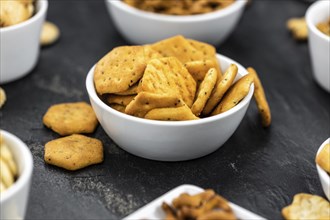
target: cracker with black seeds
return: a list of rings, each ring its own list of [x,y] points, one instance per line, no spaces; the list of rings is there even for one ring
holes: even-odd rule
[[[203,115],[209,115],[215,107],[220,101],[232,84],[237,74],[238,70],[238,69],[237,65],[233,64],[231,64],[221,79],[222,80],[218,80],[218,82],[211,94],[210,97],[203,110]]]
[[[81,133],[93,133],[98,124],[98,121],[94,112],[91,106],[85,102],[78,102],[74,103],[67,103],[57,104],[50,107],[45,114],[43,118],[43,122],[46,126],[59,134],[63,136],[66,135]]]
[[[207,73],[204,78],[204,79],[200,85],[196,94],[196,99],[193,104],[191,108],[191,111],[197,116],[199,116],[201,113],[212,92],[213,89],[217,81],[218,74],[215,68],[211,68]]]
[[[101,141],[97,139],[78,134],[74,134],[69,136],[56,139],[49,142],[45,144],[45,148],[44,159],[46,163],[60,167],[69,170],[76,170],[95,164],[101,163],[103,160],[103,146]]]
[[[156,120],[169,121],[176,121],[191,120],[195,120],[199,119],[199,118],[195,116],[192,112],[190,108],[185,105],[184,105],[180,107],[162,108],[155,108],[149,111],[145,116],[146,119]]]
[[[263,127],[269,127],[271,123],[271,113],[262,84],[256,71],[252,67],[248,67],[250,68],[247,68],[248,72],[254,76],[254,98],[256,102],[259,113],[261,117],[261,122]]]
[[[108,104],[117,104],[121,105],[126,106],[133,100],[136,95],[118,95],[110,94],[107,98],[106,100]]]
[[[235,84],[233,84],[220,102],[218,106],[215,108],[211,114],[212,116],[229,110],[238,104],[241,100],[245,98],[248,93],[250,89],[250,87],[254,80],[254,78],[252,74],[247,74],[239,79]]]

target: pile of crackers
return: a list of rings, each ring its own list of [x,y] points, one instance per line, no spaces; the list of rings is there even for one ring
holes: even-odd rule
[[[5,27],[15,25],[27,20],[31,17],[32,17],[35,12],[34,0],[13,0],[7,1],[1,0],[0,3],[0,27]]]
[[[165,213],[166,217],[164,218],[167,220],[207,220],[205,219],[214,220],[235,220],[237,219],[234,213],[227,200],[221,196],[215,193],[211,188],[200,193],[195,195],[191,195],[187,193],[183,193],[173,200],[171,206],[165,202],[162,203],[162,209]]]
[[[229,110],[238,104],[248,94],[251,85],[254,81],[256,88],[254,93],[265,127],[270,126],[271,118],[270,110],[260,81],[254,69],[250,68],[250,73],[242,77],[234,83],[238,70],[236,64],[231,64],[223,74],[216,56],[216,49],[211,45],[178,35],[152,44],[137,46],[123,46],[115,48],[103,57],[96,65],[94,71],[94,82],[96,90],[101,99],[111,107],[121,112],[134,116],[147,119],[171,121],[194,120],[219,114]]]
[[[222,9],[232,4],[235,0],[195,0],[165,0],[167,1],[161,0],[122,0],[126,3],[136,8],[146,11],[163,14],[174,15],[189,15],[202,14],[211,12]]]

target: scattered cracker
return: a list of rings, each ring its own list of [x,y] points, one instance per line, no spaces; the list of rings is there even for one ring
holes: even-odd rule
[[[101,141],[97,139],[84,136],[85,135],[74,134],[69,136],[61,138],[56,139],[48,142],[45,146],[45,150],[44,159],[46,163],[60,167],[69,170],[76,170],[95,164],[103,162],[103,146]]]
[[[292,204],[282,209],[282,214],[285,219],[296,220],[315,219],[324,220],[328,220],[330,216],[330,203],[326,200],[320,196],[302,193],[301,193],[294,196]]]
[[[184,106],[171,108],[156,108],[149,111],[145,116],[146,119],[156,120],[171,121],[176,121],[191,120],[195,120],[199,119],[199,118],[195,116],[192,112],[190,108],[185,105]]]
[[[316,157],[316,163],[327,172],[330,174],[330,145],[328,142],[322,149]]]
[[[260,116],[261,116],[262,124],[263,127],[269,127],[271,123],[271,113],[266,97],[263,87],[256,71],[251,67],[250,67],[246,69],[248,70],[248,72],[254,76],[254,98],[256,102]]]
[[[245,98],[248,93],[250,89],[250,87],[253,82],[254,78],[252,74],[247,74],[241,78],[234,84],[233,84],[220,102],[218,106],[214,109],[211,115],[216,115],[223,112],[227,111],[237,105],[241,100]]]
[[[81,133],[93,133],[98,124],[98,121],[94,112],[91,106],[84,102],[77,102],[75,103],[67,103],[57,104],[50,107],[47,111],[43,118],[43,123],[48,127],[62,136],[67,135]]]
[[[204,79],[200,85],[198,90],[196,94],[197,94],[196,100],[194,102],[191,108],[191,111],[197,116],[199,116],[203,109],[204,109],[205,105],[208,100],[217,81],[218,74],[215,68],[211,68],[205,76]]]
[[[6,101],[7,100],[5,91],[0,87],[0,110],[5,103]]]
[[[54,43],[59,39],[60,35],[60,31],[58,27],[53,23],[48,21],[45,21],[42,27],[41,35],[40,37],[40,41],[42,46],[48,46]]]
[[[234,64],[231,64],[221,79],[222,80],[219,80],[213,91],[206,104],[204,109],[203,110],[203,115],[209,115],[215,107],[220,101],[232,84],[236,76],[238,71],[238,67]]]
[[[308,36],[308,29],[306,21],[304,17],[300,17],[302,18],[292,18],[287,21],[287,27],[291,32],[294,38],[294,39],[303,41],[307,40]]]

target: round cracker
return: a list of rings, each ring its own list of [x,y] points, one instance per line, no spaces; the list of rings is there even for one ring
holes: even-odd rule
[[[45,21],[42,28],[40,40],[42,46],[46,46],[50,45],[54,43],[58,40],[60,35],[60,31],[58,27],[53,23],[48,21]]]

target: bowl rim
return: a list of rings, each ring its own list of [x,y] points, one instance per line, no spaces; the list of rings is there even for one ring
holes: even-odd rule
[[[322,179],[325,183],[326,181],[327,186],[330,186],[330,175],[320,166],[316,163],[317,170],[319,174],[320,179]],[[320,146],[317,152],[316,156],[318,155],[325,145],[330,143],[330,138],[329,138],[325,140]]]
[[[320,8],[325,8],[322,6],[327,5],[329,5],[330,8],[330,2],[328,1],[322,1],[320,0],[315,2],[311,5],[309,7],[307,10],[305,15],[307,24],[310,30],[316,35],[320,38],[328,42],[330,42],[330,36],[328,36],[320,31],[312,21],[312,18],[315,18],[314,11]],[[330,17],[330,14],[327,16]]]
[[[133,14],[137,16],[144,17],[153,20],[163,21],[170,22],[180,22],[184,23],[188,22],[201,21],[214,20],[212,19],[223,17],[236,12],[238,10],[245,6],[248,0],[235,0],[234,3],[222,9],[202,14],[192,15],[169,15],[151,12],[145,11],[131,6],[125,3],[121,0],[105,0],[107,3],[120,9],[126,12],[127,13]]]
[[[252,83],[250,87],[249,93],[235,106],[227,111],[220,114],[204,118],[197,120],[175,121],[169,121],[151,120],[137,117],[126,114],[113,109],[102,101],[98,96],[95,89],[94,82],[93,78],[95,65],[90,69],[87,75],[86,80],[86,87],[89,98],[93,100],[100,108],[118,117],[137,123],[152,125],[164,126],[175,127],[197,125],[199,125],[216,121],[220,120],[234,114],[241,109],[246,105],[248,105],[253,96],[254,90],[254,84]],[[218,61],[224,60],[229,63],[233,63],[237,65],[239,70],[241,69],[245,71],[243,73],[238,72],[240,78],[249,73],[247,71],[242,65],[235,61],[221,54],[216,54]]]
[[[35,14],[30,18],[24,21],[17,24],[5,27],[1,27],[0,30],[1,34],[3,34],[3,33],[16,30],[35,22],[36,21],[40,19],[46,12],[48,8],[48,0],[37,0],[37,7],[39,8],[36,14]]]
[[[27,185],[31,176],[32,178],[33,166],[33,158],[31,153],[29,149],[25,143],[23,141],[13,134],[7,131],[0,129],[0,135],[2,135],[4,141],[9,140],[16,144],[14,148],[18,148],[22,153],[24,160],[24,167],[21,174],[20,174],[18,178],[14,183],[13,185],[3,192],[1,192],[0,203],[2,203],[13,197],[16,194],[23,188]],[[12,148],[11,146],[8,147]]]

